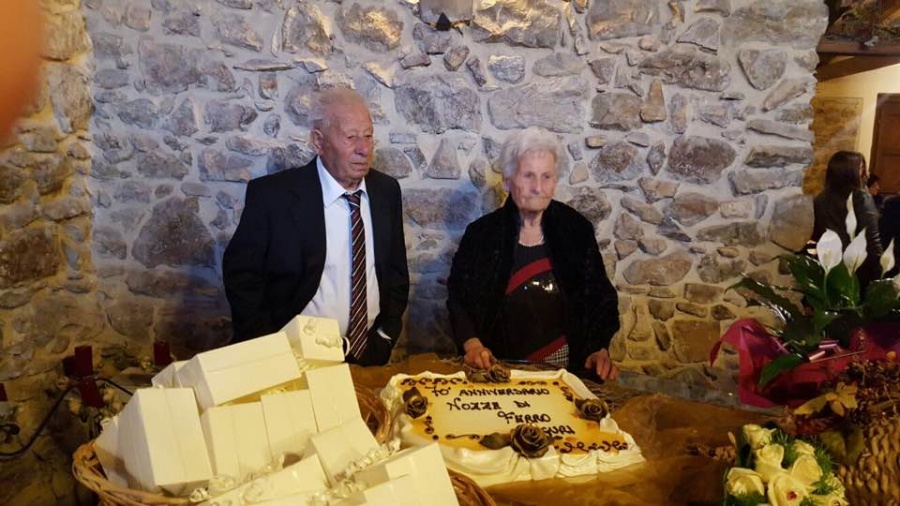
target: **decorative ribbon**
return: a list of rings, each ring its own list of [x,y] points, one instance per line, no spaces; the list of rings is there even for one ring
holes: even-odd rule
[[[816,350],[808,354],[807,358],[809,362],[816,362],[822,360],[830,353],[833,357],[841,355],[844,350],[840,346],[838,340],[822,340]]]
[[[338,336],[324,336],[320,335],[315,338],[315,343],[329,348],[341,348],[343,345],[342,341],[347,338]]]

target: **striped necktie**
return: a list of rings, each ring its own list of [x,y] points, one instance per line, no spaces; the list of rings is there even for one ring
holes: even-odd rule
[[[348,202],[350,211],[351,237],[351,243],[350,308],[347,335],[349,342],[349,353],[358,360],[361,356],[366,347],[366,333],[368,320],[367,307],[366,262],[366,239],[360,206],[362,189],[353,193],[344,195]]]

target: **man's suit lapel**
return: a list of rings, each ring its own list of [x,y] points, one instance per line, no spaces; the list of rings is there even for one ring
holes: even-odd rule
[[[385,279],[382,273],[382,265],[386,262],[389,255],[390,247],[389,235],[390,233],[390,204],[383,191],[373,177],[367,175],[366,182],[369,199],[373,231],[376,274],[380,280]]]
[[[315,273],[315,286],[319,285],[325,264],[326,252],[326,236],[323,200],[321,185],[316,164],[316,157],[311,162],[296,172],[294,177],[288,182],[290,191],[295,198],[290,208],[293,220],[296,226],[296,231],[293,237],[281,239],[288,241],[299,240],[303,238],[309,238],[303,246],[303,251],[307,252],[308,268]]]

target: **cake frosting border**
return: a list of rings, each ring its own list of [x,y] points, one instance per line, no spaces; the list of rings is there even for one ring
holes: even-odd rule
[[[537,458],[526,458],[508,447],[497,450],[473,450],[439,445],[447,467],[470,477],[480,486],[484,487],[508,482],[591,475],[622,468],[645,461],[640,449],[630,434],[620,429],[608,413],[599,423],[602,430],[621,434],[628,445],[628,449],[619,451],[615,454],[594,450],[581,454],[561,454],[551,447],[544,456]],[[392,435],[403,440],[414,441],[417,446],[431,443],[431,440],[413,433],[409,415],[405,413],[400,383],[409,378],[466,378],[465,372],[438,374],[427,371],[416,375],[398,374],[392,377],[381,393],[381,398],[393,415]],[[510,373],[510,379],[561,380],[579,397],[586,399],[598,399],[578,377],[563,369],[552,371],[526,371],[512,369]]]

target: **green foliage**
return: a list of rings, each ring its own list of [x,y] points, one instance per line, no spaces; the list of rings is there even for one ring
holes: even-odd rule
[[[757,506],[760,504],[767,504],[768,500],[764,495],[756,493],[751,494],[745,494],[737,496],[726,496],[724,503],[725,506]]]
[[[900,307],[900,300],[897,296],[897,289],[892,280],[886,279],[873,281],[867,288],[864,303],[864,315],[866,319],[873,320],[883,318]]]
[[[794,369],[806,360],[802,355],[792,353],[778,357],[764,366],[761,372],[759,383],[761,389],[763,387],[773,379],[783,372]]]
[[[773,287],[761,283],[755,279],[744,277],[737,283],[730,287],[731,289],[744,288],[750,290],[763,299],[755,299],[757,302],[762,303],[777,313],[783,319],[787,320],[802,315],[802,311],[795,304],[785,297],[777,293]]]
[[[860,301],[860,287],[858,279],[852,275],[844,264],[840,263],[828,273],[825,279],[826,293],[829,308],[834,309],[847,309],[851,310],[856,308]]]
[[[834,493],[838,491],[838,487],[829,484],[827,479],[829,475],[824,474],[817,482],[813,484],[814,490],[813,488],[812,494],[819,495],[828,495]]]
[[[825,274],[824,270],[820,264],[810,257],[802,255],[786,255],[780,258],[785,260],[794,279],[795,285],[797,290],[805,295],[807,301],[814,309],[824,308],[827,304],[827,297],[825,289]]]
[[[823,473],[823,479],[834,472],[834,468],[831,454],[827,450],[822,444],[821,440],[817,440],[812,443],[815,449],[815,458]]]
[[[785,444],[784,447],[784,454],[782,462],[782,468],[789,469],[794,463],[800,455],[799,454],[794,447],[793,444]]]

